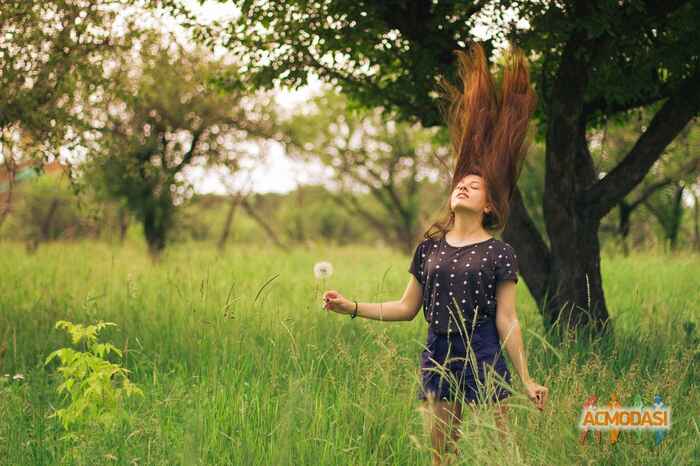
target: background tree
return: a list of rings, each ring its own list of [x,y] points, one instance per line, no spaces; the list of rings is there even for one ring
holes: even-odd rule
[[[86,180],[94,180],[99,188],[112,197],[124,199],[127,207],[142,224],[149,251],[155,260],[166,246],[168,231],[172,227],[175,208],[191,195],[192,188],[185,179],[183,172],[188,167],[197,164],[205,166],[228,163],[248,151],[244,143],[273,136],[273,113],[268,101],[259,96],[255,98],[236,92],[223,93],[210,78],[216,74],[231,66],[211,59],[201,49],[187,50],[174,39],[166,40],[158,35],[150,35],[143,40],[135,56],[124,55],[110,78],[115,84],[112,92],[91,108],[92,131],[85,133],[91,152],[86,168]]]
[[[693,249],[696,251],[700,251],[700,196],[698,193],[698,188],[696,184],[691,190],[690,194],[693,199],[693,206],[694,204],[693,213]]]
[[[671,185],[676,187],[675,191],[682,186],[700,185],[700,153],[694,152],[691,147],[698,147],[697,142],[700,132],[696,117],[680,132],[678,137],[666,148],[664,156],[657,161],[644,179],[634,190],[618,203],[617,210],[618,217],[615,221],[608,215],[609,220],[600,226],[618,236],[625,254],[629,253],[628,237],[633,226],[632,215],[645,205],[666,232],[666,237],[669,241],[673,235],[676,239],[672,241],[674,249],[680,228],[680,222],[684,207],[681,196],[676,201],[676,207],[668,211],[669,217],[662,213],[665,209],[660,204],[658,208],[649,208],[651,200],[666,196],[659,191],[667,191]],[[644,130],[653,116],[652,112],[641,109],[637,113],[638,117],[629,118],[626,122],[606,122],[598,132],[596,145],[592,143],[591,151],[598,161],[599,178],[617,165],[627,153],[628,148],[634,144],[638,134]]]
[[[520,214],[505,235],[516,243],[540,245],[528,248],[524,259],[534,270],[528,283],[531,289],[545,290],[550,299],[545,311],[546,322],[561,319],[572,327],[591,321],[600,329],[608,319],[600,273],[598,231],[602,219],[640,183],[671,142],[700,109],[700,50],[692,39],[700,10],[694,2],[667,2],[660,4],[633,2],[620,7],[602,2],[573,2],[563,6],[526,4],[520,13],[532,26],[528,29],[511,29],[511,39],[541,57],[535,64],[541,102],[538,116],[545,130],[546,165],[544,207],[549,247],[530,229],[522,228],[525,210],[515,209]],[[631,110],[651,105],[654,116],[618,164],[602,176],[590,152],[588,133],[609,118],[625,118]]]
[[[31,159],[48,161],[49,157],[58,155],[60,146],[67,148],[76,143],[76,133],[70,130],[81,116],[79,105],[103,80],[102,68],[112,54],[129,47],[132,39],[138,32],[133,17],[124,12],[130,7],[146,3],[133,0],[95,1],[77,0],[55,0],[39,1],[3,1],[0,10],[0,163],[11,176],[16,164]],[[0,225],[5,220],[11,208],[14,184],[10,178],[7,201],[0,214]],[[119,28],[114,27],[119,17]]]
[[[74,195],[66,173],[52,173],[40,175],[22,182],[17,188],[18,198],[13,215],[3,228],[3,237],[23,241],[28,252],[33,253],[43,243],[58,240],[73,240],[83,238],[98,238],[114,216],[116,209],[107,204],[98,205],[95,199],[79,198]]]
[[[455,76],[453,51],[473,39],[468,33],[480,14],[500,26],[484,44],[488,51],[497,40],[506,38],[530,52],[533,76],[540,97],[537,115],[540,133],[546,142],[543,213],[547,236],[541,234],[524,204],[520,190],[515,190],[510,218],[503,235],[519,252],[522,274],[549,327],[558,321],[564,330],[590,326],[600,331],[609,323],[601,279],[598,231],[602,218],[639,184],[666,147],[700,109],[699,42],[695,40],[700,12],[697,2],[682,1],[613,3],[584,1],[560,2],[449,2],[413,1],[352,3],[327,0],[318,2],[236,2],[243,14],[224,27],[224,43],[247,61],[252,86],[268,86],[281,82],[295,87],[304,83],[311,72],[339,85],[352,99],[370,107],[382,105],[408,119],[418,119],[426,126],[442,124],[436,107],[435,78]],[[598,175],[586,135],[606,116],[623,118],[629,110],[656,104],[656,115],[623,160],[601,179]],[[503,21],[505,11],[515,12],[513,23]],[[522,29],[518,20],[528,21],[529,29]]]
[[[665,234],[665,238],[671,250],[675,250],[677,246],[679,234],[684,212],[683,205],[683,198],[687,185],[684,181],[674,181],[660,190],[652,197],[645,200],[644,205],[657,219]]]
[[[218,242],[219,250],[223,252],[230,233],[234,215],[236,210],[240,207],[248,216],[257,225],[272,244],[283,251],[287,251],[287,246],[278,233],[279,228],[275,223],[274,214],[278,209],[271,209],[269,204],[279,205],[282,196],[276,193],[269,194],[273,197],[272,202],[266,202],[266,199],[254,192],[252,188],[253,184],[251,173],[247,172],[247,177],[241,188],[234,188],[229,181],[222,176],[222,183],[227,186],[228,198],[228,208],[221,237]]]
[[[305,106],[301,112],[289,119],[287,124],[290,141],[287,145],[287,154],[307,160],[318,160],[329,168],[331,179],[326,181],[338,190],[328,192],[339,206],[363,220],[365,224],[387,239],[387,243],[406,253],[412,251],[425,223],[421,215],[421,179],[434,172],[434,153],[447,153],[446,147],[435,144],[436,131],[423,129],[420,125],[394,121],[380,108],[369,111],[350,110],[344,96],[330,92],[317,97]],[[368,192],[377,203],[378,209],[367,208],[357,198],[357,192]]]
[[[79,102],[79,91],[85,90],[103,78],[102,67],[109,56],[110,51],[128,46],[136,31],[130,18],[125,15],[118,31],[113,26],[121,8],[136,4],[135,1],[117,0],[111,1],[49,0],[45,1],[4,2],[0,11],[0,109],[0,130],[19,124],[24,130],[34,132],[36,139],[44,139],[50,136],[60,141],[75,116],[72,106]]]
[[[230,192],[227,212],[221,234],[217,243],[217,246],[220,252],[224,252],[230,235],[235,213],[239,206],[243,197],[249,194],[250,186],[250,179],[249,177],[243,188],[236,190],[228,186],[226,190]],[[222,177],[222,181],[226,184],[226,177]]]

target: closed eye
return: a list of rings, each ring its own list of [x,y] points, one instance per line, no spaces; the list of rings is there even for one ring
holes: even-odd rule
[[[475,189],[479,189],[480,187],[480,183],[478,182],[472,182],[469,186],[470,188]],[[466,187],[465,185],[461,184],[459,184],[455,189],[455,191],[459,191],[461,187]]]

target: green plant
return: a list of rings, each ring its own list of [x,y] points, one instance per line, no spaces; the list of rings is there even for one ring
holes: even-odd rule
[[[62,320],[55,323],[55,328],[63,328],[70,334],[73,344],[83,344],[86,351],[77,351],[71,348],[60,348],[49,355],[44,364],[47,365],[58,356],[62,364],[57,370],[63,376],[63,381],[56,390],[71,399],[67,407],[56,410],[50,417],[58,416],[66,430],[70,430],[75,424],[92,424],[96,423],[108,428],[125,413],[123,402],[124,396],[136,394],[143,396],[143,392],[128,379],[127,375],[130,371],[104,358],[111,353],[115,353],[121,358],[121,351],[109,343],[98,343],[97,338],[98,333],[107,326],[116,326],[115,323],[101,321],[94,325],[85,326]]]

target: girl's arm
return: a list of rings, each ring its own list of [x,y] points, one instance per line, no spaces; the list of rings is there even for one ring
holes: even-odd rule
[[[524,350],[521,328],[515,311],[516,293],[516,283],[511,280],[505,280],[497,283],[496,299],[497,303],[496,324],[500,339],[505,347],[509,357],[526,389],[528,397],[535,402],[539,409],[543,409],[547,396],[547,388],[538,384],[531,379],[529,375],[526,356]]]
[[[379,303],[368,303],[358,302],[357,316],[373,320],[388,321],[409,321],[413,319],[419,310],[422,303],[422,288],[414,276],[412,275],[402,298],[397,301],[391,301]],[[344,297],[336,291],[331,290],[324,293],[324,309],[332,310],[341,314],[352,314],[355,308],[354,302]]]

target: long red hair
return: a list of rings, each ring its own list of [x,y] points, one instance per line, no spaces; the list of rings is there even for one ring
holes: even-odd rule
[[[466,52],[459,50],[455,51],[458,62],[458,75],[462,83],[460,88],[453,85],[444,78],[440,80],[444,102],[441,107],[449,132],[453,159],[450,194],[465,175],[474,174],[483,177],[486,183],[487,200],[492,206],[491,211],[484,215],[483,228],[497,232],[505,227],[509,212],[509,206],[530,142],[528,135],[529,122],[537,103],[537,97],[530,83],[528,62],[521,50],[512,46],[504,56],[504,66],[500,89],[494,83],[482,45],[478,43],[472,43]],[[450,208],[449,197],[441,213],[441,219],[433,223],[424,234],[425,239],[439,234],[443,235],[454,225],[454,213]]]

